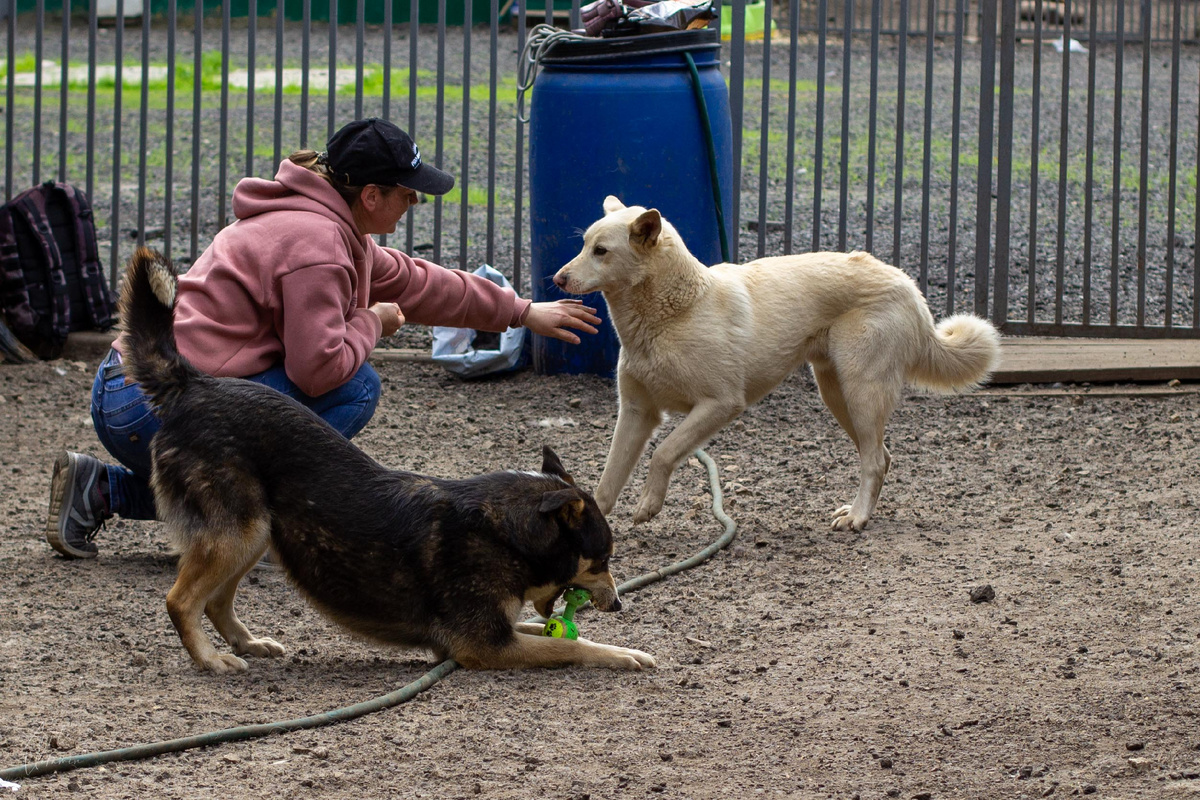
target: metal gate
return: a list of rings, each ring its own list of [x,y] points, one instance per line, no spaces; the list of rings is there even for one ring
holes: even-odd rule
[[[734,121],[736,259],[816,249],[866,249],[912,273],[938,314],[968,309],[990,317],[1010,333],[1082,336],[1200,337],[1200,279],[1195,268],[1200,69],[1195,0],[845,0],[763,0],[772,35],[747,27],[746,0],[727,0],[725,63]],[[578,21],[580,2],[560,16],[538,0],[515,4],[492,0],[486,19],[472,19],[474,3],[438,2],[438,24],[392,23],[397,17],[419,20],[418,0],[382,2],[382,21],[367,23],[366,0],[352,0],[354,24],[329,24],[348,16],[337,0],[304,3],[301,20],[278,13],[275,0],[237,0],[248,15],[235,18],[233,0],[224,0],[216,16],[181,0],[152,0],[127,17],[123,0],[92,0],[86,13],[71,14],[70,0],[0,1],[6,5],[4,195],[53,176],[87,189],[114,279],[135,244],[150,243],[187,265],[228,220],[231,187],[243,175],[269,176],[292,148],[321,145],[332,129],[355,116],[386,115],[405,127],[460,181],[454,193],[414,212],[391,244],[455,267],[492,263],[528,292],[527,136],[515,117],[517,63],[531,23]],[[448,5],[466,17],[462,26],[448,24]]]

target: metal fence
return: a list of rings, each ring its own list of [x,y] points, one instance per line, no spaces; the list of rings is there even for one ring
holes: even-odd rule
[[[746,29],[743,0],[727,0],[732,24],[723,54],[734,127],[734,259],[817,249],[867,249],[913,274],[938,314],[973,309],[1018,334],[1200,337],[1200,275],[1195,268],[1197,159],[1200,140],[1200,53],[1196,45],[1195,0],[1092,1],[1081,18],[1070,2],[938,0],[765,1],[773,36]],[[439,24],[393,23],[393,3],[382,3],[382,19],[368,23],[365,0],[356,0],[354,25],[327,23],[345,16],[337,1],[305,6],[302,20],[289,20],[268,0],[248,0],[248,17],[233,17],[229,0],[215,17],[168,0],[165,13],[125,17],[122,0],[107,19],[94,0],[86,17],[40,0],[33,11],[17,14],[15,0],[5,20],[5,197],[49,177],[83,186],[91,198],[113,278],[135,245],[149,241],[186,266],[228,220],[231,188],[242,175],[269,176],[291,149],[321,146],[335,127],[352,118],[373,114],[393,118],[460,180],[453,193],[411,213],[391,244],[453,267],[492,263],[528,292],[527,135],[516,117],[518,59],[530,24],[555,18],[553,11],[493,1],[486,19],[471,19],[473,3],[463,3],[466,25],[446,25],[448,0],[437,1]],[[413,21],[429,0],[395,0]],[[564,20],[578,23],[578,1]]]
[[[1152,0],[1148,3],[1125,3],[1118,0],[1017,0],[1015,30],[1018,39],[1028,39],[1051,30],[1058,36],[1068,27],[1098,40],[1136,42],[1146,33],[1155,41],[1170,42],[1175,35],[1175,0]],[[844,3],[831,3],[823,9],[819,0],[803,0],[797,6],[798,26],[801,31],[812,33],[820,31],[822,17],[830,30],[841,30],[848,21],[854,34],[868,34],[877,26],[884,35],[923,34],[932,29],[936,35],[954,36],[958,11],[955,0],[943,0],[924,6],[925,14],[904,21],[901,0],[848,0]],[[1200,3],[1191,0],[1178,6],[1182,41],[1195,42],[1200,35]],[[965,32],[970,39],[982,36],[982,4],[965,8]],[[781,9],[780,22],[786,29],[789,12]]]

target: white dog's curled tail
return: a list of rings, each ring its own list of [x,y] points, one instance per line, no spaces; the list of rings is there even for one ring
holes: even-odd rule
[[[921,358],[910,369],[908,380],[917,386],[937,391],[958,391],[973,388],[983,383],[998,365],[1000,357],[1000,336],[995,327],[988,321],[970,314],[958,314],[943,320],[932,331]]]

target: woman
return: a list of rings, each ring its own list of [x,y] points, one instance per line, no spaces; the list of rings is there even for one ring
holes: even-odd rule
[[[380,337],[393,335],[405,321],[495,331],[523,325],[536,333],[577,344],[580,338],[570,329],[596,333],[596,311],[573,300],[534,304],[480,277],[442,267],[377,244],[371,234],[389,234],[422,193],[440,195],[452,189],[454,177],[425,163],[409,135],[386,120],[373,118],[351,122],[332,136],[325,152],[297,151],[282,163],[274,180],[246,178],[233,191],[234,223],[222,230],[179,283],[174,328],[180,352],[200,369],[212,375],[245,378],[275,388],[312,409],[348,439],[358,433],[372,417],[380,395],[380,379],[366,360]],[[98,552],[93,539],[105,520],[115,515],[130,519],[155,519],[154,499],[150,485],[149,442],[159,425],[137,385],[124,379],[119,340],[98,368],[90,408],[100,442],[121,463],[109,465],[85,454],[62,452],[54,463],[46,537],[51,546],[68,558],[94,558]]]

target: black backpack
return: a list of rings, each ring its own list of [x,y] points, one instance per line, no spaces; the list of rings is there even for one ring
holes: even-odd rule
[[[59,357],[69,332],[83,330],[109,330],[114,324],[115,298],[106,281],[100,262],[91,206],[83,192],[68,184],[49,181],[22,192],[0,208],[0,304],[5,322],[18,341],[42,359]]]

